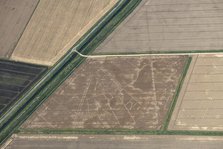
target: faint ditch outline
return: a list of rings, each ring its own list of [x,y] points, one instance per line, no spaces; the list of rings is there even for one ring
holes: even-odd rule
[[[135,134],[148,134],[153,135],[155,134],[160,135],[169,134],[167,129],[173,112],[176,104],[177,100],[179,94],[184,81],[186,75],[190,65],[192,58],[193,57],[188,57],[186,60],[183,71],[179,79],[175,94],[173,98],[167,113],[164,119],[164,121],[160,130],[139,130],[121,129],[123,128],[117,129],[77,129],[73,128],[55,129],[35,128],[20,128],[15,132],[18,133],[35,133],[40,134],[38,133],[45,134],[89,134],[112,134],[117,135],[124,134],[128,135]]]
[[[163,125],[160,130],[140,130],[122,129],[124,128],[116,129],[85,129],[79,128],[81,129],[73,128],[56,129],[40,128],[20,128],[14,133],[19,134],[69,134],[90,135],[179,135],[208,136],[223,136],[223,131],[207,131],[187,130],[168,130],[169,123],[177,102],[177,99],[179,95],[181,89],[188,70],[190,66],[192,59],[192,57],[188,57],[188,58],[184,67],[183,71],[179,80],[177,88],[170,107],[168,112],[163,123]]]

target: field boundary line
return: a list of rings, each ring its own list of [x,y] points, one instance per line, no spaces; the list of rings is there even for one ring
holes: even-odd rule
[[[21,128],[14,133],[19,134],[44,134],[46,135],[59,134],[86,135],[182,135],[201,136],[223,136],[223,131],[209,131],[183,130],[142,130],[122,129],[76,129],[72,128],[60,129],[35,128],[37,129],[27,128]]]
[[[205,54],[213,53],[220,54],[218,53],[223,53],[223,49],[215,50],[217,49],[214,49],[210,50],[193,50],[185,51],[187,50],[176,51],[178,50],[172,51],[150,51],[134,52],[104,52],[92,53],[92,55],[117,55],[132,54],[174,54],[189,53],[187,54],[193,53],[197,54],[201,53],[199,54],[207,53]]]
[[[20,40],[28,25],[36,10],[40,2],[40,0],[38,0],[36,5],[33,10],[33,11],[30,16],[25,26],[24,25],[24,29],[22,31],[20,36],[16,42],[13,48],[13,50],[7,53],[7,57],[10,59],[12,55],[15,50],[15,49],[17,46]]]
[[[88,58],[98,58],[115,57],[137,57],[154,56],[185,56],[202,55],[210,55],[219,54],[223,54],[223,51],[219,51],[219,53],[213,52],[206,52],[208,53],[204,52],[196,53],[187,52],[183,53],[185,52],[177,53],[131,53],[133,54],[129,53],[115,54],[105,54],[99,55],[101,54],[97,55],[96,54],[90,55],[86,55],[81,53],[74,49],[74,53],[75,52],[81,56],[81,57]]]

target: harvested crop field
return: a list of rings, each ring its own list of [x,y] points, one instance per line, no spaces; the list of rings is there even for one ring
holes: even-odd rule
[[[87,128],[91,129],[98,128],[106,129],[113,128],[122,128],[131,129],[150,130],[160,129],[165,117],[173,97],[181,75],[188,57],[184,56],[160,56],[152,57],[134,57],[124,58],[117,57],[109,58],[89,59],[76,70],[43,104],[22,126],[24,128],[50,128],[54,129],[73,128]]]
[[[186,130],[192,130],[215,131],[223,131],[223,55],[202,55],[194,57],[188,73],[183,87],[180,94],[170,125],[169,129]]]
[[[15,47],[25,28],[29,20],[37,5],[39,0],[0,0],[0,57],[2,58],[6,58],[10,57]]]
[[[155,52],[159,51],[163,52],[170,51],[202,51],[223,50],[223,45],[222,41],[223,37],[223,4],[221,0],[148,0],[143,0],[139,6],[135,9],[133,13],[124,20],[118,27],[97,49],[94,53],[132,53]]]
[[[33,83],[37,81],[39,77],[43,74],[46,69],[45,67],[39,66],[35,66],[22,63],[13,62],[7,61],[0,61],[0,115],[18,99],[22,93],[24,93]]]
[[[25,62],[46,65],[52,65],[64,55],[77,41],[83,35],[111,8],[116,4],[117,0],[40,0],[40,1],[29,23],[13,53],[11,59]]]
[[[158,135],[154,136],[126,136],[118,135],[120,136],[102,135],[16,135],[5,145],[5,149],[64,149],[121,149],[178,149],[189,149],[187,148],[196,149],[221,149],[223,145],[223,137],[218,137],[196,136],[173,136],[175,135],[167,136]]]

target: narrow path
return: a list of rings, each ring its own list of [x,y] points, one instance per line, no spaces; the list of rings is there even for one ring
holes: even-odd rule
[[[114,57],[135,57],[142,56],[140,57],[145,56],[177,56],[181,55],[184,56],[203,55],[208,55],[223,54],[223,52],[212,52],[214,53],[210,52],[204,53],[203,52],[197,53],[187,53],[189,52],[181,53],[157,53],[151,54],[153,53],[143,54],[136,54],[138,53],[134,54],[113,54],[103,55],[105,54],[101,55],[85,55],[79,52],[75,49],[74,48],[74,52],[75,52],[82,57],[89,58],[99,58]]]

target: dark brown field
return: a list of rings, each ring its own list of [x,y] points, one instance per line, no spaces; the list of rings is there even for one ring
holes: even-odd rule
[[[174,94],[187,57],[181,56],[166,56],[164,57],[151,57],[111,58],[89,59],[74,72],[57,90],[32,116],[23,126],[26,128],[82,128],[86,129],[101,128],[121,128],[132,129],[149,130],[160,129]]]

